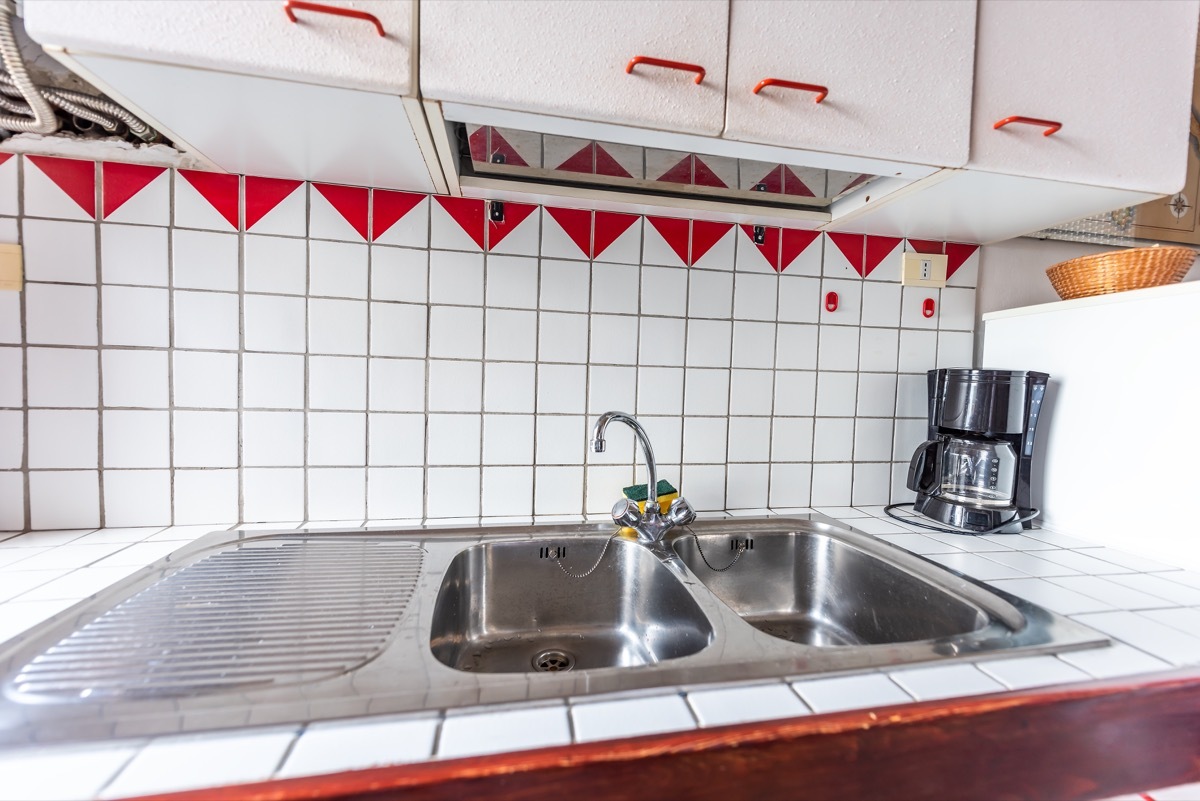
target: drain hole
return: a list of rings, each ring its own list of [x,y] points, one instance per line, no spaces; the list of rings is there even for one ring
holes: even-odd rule
[[[539,653],[532,659],[532,664],[536,671],[543,672],[559,672],[571,670],[575,663],[575,657],[568,652],[551,649]]]

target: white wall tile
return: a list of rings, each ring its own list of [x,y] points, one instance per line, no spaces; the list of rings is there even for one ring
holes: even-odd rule
[[[854,445],[854,420],[850,418],[822,418],[815,419],[813,438],[813,460],[819,462],[836,462],[849,461],[852,457]]]
[[[880,281],[868,281],[862,285],[862,302],[861,325],[866,326],[894,328],[899,327],[901,306],[901,285]]]
[[[684,413],[691,415],[727,415],[729,406],[730,370],[717,368],[686,368],[685,373],[686,391],[684,395]],[[593,391],[597,380],[593,378]],[[594,403],[591,408],[596,411]]]
[[[424,411],[426,396],[426,365],[424,361],[407,359],[389,359],[373,358],[368,360],[368,408],[372,411]]]
[[[428,407],[430,411],[443,411],[478,412],[482,407],[482,385],[483,371],[481,362],[474,362],[431,360],[428,364]]]
[[[25,425],[24,412],[17,410],[5,410],[0,412],[0,469],[9,470],[16,470],[23,468],[24,456]]]
[[[775,320],[778,300],[779,280],[775,275],[741,272],[735,276],[733,314],[734,318],[741,320]]]
[[[178,470],[174,471],[173,488],[174,524],[180,525],[220,524],[228,525],[236,521],[239,515],[238,504],[238,471],[234,469]]]
[[[107,285],[102,288],[102,343],[108,346],[130,346],[165,347],[169,344],[168,301],[167,289]]]
[[[681,490],[696,511],[718,511],[725,509],[727,465],[688,465],[683,466]]]
[[[310,409],[361,410],[366,409],[367,383],[367,360],[361,357],[311,356],[309,360],[309,405]]]
[[[728,422],[728,446],[727,457],[729,462],[765,462],[770,460],[771,419],[766,417],[729,417]]]
[[[534,409],[535,367],[531,364],[488,362],[484,368],[484,387],[483,410],[493,412],[515,412],[532,413]]]
[[[173,416],[173,455],[175,467],[236,467],[238,463],[238,414],[233,411],[174,411]]]
[[[641,314],[675,317],[681,317],[686,314],[688,297],[688,270],[680,268],[649,266],[643,266],[641,278]]]
[[[425,487],[423,469],[416,467],[386,468],[379,467],[370,467],[367,471],[367,511],[369,519],[419,519],[423,516]]]
[[[852,465],[845,463],[821,463],[813,465],[813,470],[810,506],[850,506],[851,498]]]
[[[96,468],[98,464],[99,415],[95,410],[50,410],[34,409],[28,413],[28,464],[30,469],[53,468]]]
[[[536,445],[535,460],[538,465],[583,465],[585,449],[590,435],[583,416],[544,415],[536,418]]]
[[[775,361],[776,324],[772,322],[753,322],[740,320],[733,323],[732,365],[736,368],[771,368]]]
[[[132,410],[104,410],[102,419],[104,443],[103,466],[107,468],[168,468],[171,464],[170,433],[170,417],[168,411]]]
[[[25,389],[23,351],[18,347],[0,347],[0,407],[20,407],[24,405]],[[60,386],[69,399],[73,399],[76,394],[69,381],[56,378],[54,382]],[[59,390],[55,389],[50,395],[57,394]],[[82,385],[87,386],[86,377]]]
[[[367,321],[367,303],[362,301],[310,298],[308,302],[308,352],[341,355],[367,355],[368,326]]]
[[[534,461],[534,415],[498,415],[491,414],[483,416],[483,465],[532,465]]]
[[[302,355],[246,353],[242,356],[243,405],[248,408],[284,408],[299,409],[304,407],[305,361]]]
[[[477,467],[430,467],[426,473],[426,516],[432,518],[459,517],[477,516],[480,512],[480,494],[481,469]]]
[[[682,413],[684,388],[684,369],[677,367],[640,367],[638,371],[638,386],[637,415],[678,415]]]
[[[535,470],[534,515],[581,514],[583,510],[583,482],[584,468],[580,466],[537,466]]]
[[[24,290],[26,315],[26,341],[30,344],[47,344],[93,346],[97,344],[97,289],[93,286],[75,286],[27,283]]]
[[[688,300],[688,316],[695,318],[708,318],[727,319],[732,315],[733,273],[714,270],[698,270],[689,273]]]
[[[426,427],[425,416],[417,414],[390,414],[381,413],[368,416],[368,446],[367,463],[371,466],[419,466],[425,464]]]
[[[422,305],[391,303],[370,303],[370,351],[372,355],[423,358],[426,354],[427,342],[429,338],[426,306]]]
[[[242,429],[242,463],[249,467],[270,467],[303,466],[305,455],[305,415],[299,411],[248,411],[243,414]],[[279,519],[295,519],[292,517],[282,517]]]
[[[239,346],[239,295],[229,293],[186,291],[174,291],[173,296],[173,346],[181,348],[227,350],[237,350]],[[247,343],[249,348],[252,319],[258,325],[263,322],[247,313],[246,325]],[[304,301],[298,298],[270,298],[267,300],[299,303],[302,310]],[[246,296],[247,312],[252,298],[257,296]]]
[[[855,463],[853,473],[853,483],[851,501],[855,506],[882,505],[890,502],[892,478],[891,474],[892,466],[888,463]]]
[[[896,375],[892,373],[860,373],[858,379],[858,393],[857,414],[866,417],[883,417],[891,419],[895,410],[896,384]]]
[[[944,331],[937,334],[938,350],[936,366],[940,368],[947,367],[969,367],[973,366],[974,335],[969,332],[963,332]]]
[[[469,305],[477,306],[482,305],[484,298],[484,254],[453,251],[432,250],[429,255],[429,299],[430,303]]]
[[[101,279],[106,283],[151,286],[168,286],[168,264],[167,229],[136,225],[124,225],[105,223],[100,225],[100,253]]]
[[[634,264],[608,264],[598,261],[592,265],[591,311],[626,314],[638,313],[639,296],[640,268]]]
[[[104,477],[104,496],[105,526],[151,526],[171,518],[171,478],[169,469],[154,470],[106,470]]]
[[[173,285],[178,288],[236,291],[239,287],[239,241],[236,235],[212,232],[175,229],[172,233],[172,271]]]
[[[238,385],[239,355],[234,353],[177,350],[173,354],[173,395],[175,407],[216,408],[236,409],[238,405]]]
[[[428,464],[437,466],[476,465],[480,463],[482,448],[482,416],[477,414],[429,414],[427,423],[428,455]]]
[[[13,471],[2,471],[0,475],[0,527],[6,530],[22,530],[26,528],[25,487],[26,477],[24,473]],[[99,513],[97,508],[96,515],[98,520]]]
[[[300,468],[261,468],[247,467],[243,472],[243,520],[247,522],[269,522],[302,519],[304,515],[305,471]]]
[[[774,366],[778,369],[789,369],[811,370],[816,369],[818,352],[818,327],[813,325],[781,324],[776,326],[776,358]]]
[[[97,227],[91,223],[31,219],[24,221],[22,239],[25,280],[63,283],[94,284],[97,279],[96,258],[97,254],[96,239]]]
[[[817,382],[817,373],[810,371],[777,371],[775,375],[774,388],[774,414],[781,416],[810,416],[814,413]]]
[[[537,408],[538,413],[558,413],[577,414],[586,412],[586,367],[573,365],[538,365]]]
[[[860,324],[862,303],[863,280],[843,280],[826,278],[821,281],[820,298],[820,321],[822,325],[839,326],[856,326]],[[838,297],[836,310],[830,311],[825,304],[829,292],[835,292]]]
[[[937,329],[940,309],[939,290],[920,287],[911,286],[902,288],[901,324],[903,328],[930,329]],[[934,314],[930,317],[925,317],[923,311],[926,299],[932,299],[934,303]]]
[[[780,277],[778,289],[779,296],[778,309],[779,322],[817,323],[821,316],[824,296],[821,291],[821,279],[798,276],[785,273]]]
[[[830,325],[821,327],[819,337],[818,368],[823,371],[831,370],[854,371],[858,366],[859,342],[859,329],[855,327]]]
[[[486,258],[485,270],[486,286],[486,302],[489,307],[535,309],[538,304],[538,259],[524,256],[512,256],[489,254]]]
[[[318,467],[308,469],[308,498],[307,520],[345,520],[349,521],[364,520],[366,516],[366,469],[361,467]]]
[[[732,323],[727,321],[691,320],[687,328],[687,345],[686,364],[690,367],[730,367],[732,330]]]
[[[368,249],[366,244],[312,240],[309,244],[309,295],[365,299],[368,291]]]
[[[247,234],[244,238],[244,291],[296,295],[305,295],[308,284],[308,258],[305,240],[301,239]]]
[[[46,471],[30,470],[29,475],[29,506],[30,522],[33,529],[87,528],[100,526],[99,472],[95,470]],[[71,504],[63,503],[62,498],[71,498]]]
[[[375,246],[370,251],[371,296],[373,300],[384,300],[419,303],[425,303],[428,297],[429,251],[416,249]]]
[[[168,367],[168,355],[165,351],[107,350],[100,351],[100,359],[104,378],[103,389],[103,402],[105,406],[115,407],[165,408],[169,404]]]
[[[307,447],[308,465],[335,466],[365,466],[366,444],[366,414],[347,412],[312,412],[307,415],[308,438]],[[322,515],[309,519],[338,519],[337,516],[329,517]]]
[[[766,508],[769,496],[769,464],[728,464],[727,470],[726,506],[731,509],[751,509]]]
[[[685,351],[685,335],[686,325],[684,320],[672,318],[642,317],[640,321],[638,337],[638,360],[640,364],[681,367],[684,363]],[[704,326],[706,321],[692,321],[691,326]],[[730,323],[724,322],[716,324],[727,328]],[[729,342],[725,342],[726,350]]]
[[[820,416],[852,416],[856,407],[858,375],[854,373],[826,372],[822,371],[818,374],[817,383],[816,414]]]
[[[768,503],[771,508],[800,507],[808,507],[811,497],[811,482],[813,465],[806,463],[780,464],[776,463],[770,466],[770,487]]]
[[[98,351],[87,349],[50,348],[29,347],[27,351],[27,363],[28,399],[30,407],[94,407],[98,405],[99,384],[98,361]],[[21,382],[19,368],[12,373],[15,382],[6,386],[14,391],[4,405],[21,406]],[[16,357],[12,360],[19,365],[20,351],[12,350]]]
[[[894,329],[864,328],[860,330],[859,359],[859,369],[863,371],[896,372],[897,368],[899,332]]]
[[[533,361],[536,357],[537,335],[537,313],[533,311],[497,309],[488,309],[486,313],[484,348],[485,358],[492,360],[515,361]]]
[[[539,307],[546,310],[569,311],[587,311],[589,306],[590,282],[590,268],[586,262],[545,259],[540,261],[540,284]]]
[[[683,442],[683,459],[686,464],[725,464],[727,454],[726,447],[729,419],[722,417],[689,417],[684,419]]]
[[[589,317],[584,314],[542,312],[539,316],[539,336],[538,361],[555,362],[585,363],[588,361]]]
[[[771,458],[772,462],[806,462],[812,460],[814,433],[814,417],[777,417],[772,420],[772,435]]]
[[[966,331],[973,331],[975,327],[975,290],[970,288],[959,288],[949,287],[940,291],[940,303],[939,328],[943,330]]]
[[[23,321],[21,309],[22,294],[13,292],[0,293],[0,343],[9,344],[19,344],[23,342],[24,338],[22,325]]]

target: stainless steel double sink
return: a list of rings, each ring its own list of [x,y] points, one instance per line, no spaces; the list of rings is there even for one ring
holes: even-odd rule
[[[225,532],[209,535],[0,648],[0,745],[83,740],[306,721],[630,690],[874,668],[935,660],[1053,652],[1104,644],[1106,638],[1074,622],[816,514],[792,518],[700,521],[651,547],[613,535],[609,525],[300,532]]]

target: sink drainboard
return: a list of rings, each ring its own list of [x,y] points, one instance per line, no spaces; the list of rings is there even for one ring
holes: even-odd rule
[[[174,571],[85,624],[21,667],[9,681],[8,691],[27,698],[171,698],[312,681],[348,673],[379,655],[406,611],[421,572],[423,551],[414,544],[350,536],[319,540],[282,540],[251,542],[220,551]]]

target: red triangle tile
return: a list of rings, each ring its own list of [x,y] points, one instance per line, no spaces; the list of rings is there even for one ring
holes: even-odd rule
[[[572,172],[588,174],[592,174],[594,170],[593,148],[594,144],[590,143],[584,147],[554,169]]]
[[[512,145],[505,140],[498,130],[492,129],[491,135],[489,161],[494,154],[501,154],[504,158],[504,163],[508,165],[517,166],[528,167],[529,165]]]
[[[764,239],[763,244],[754,243],[754,225],[741,225],[740,228],[753,245],[762,255],[775,272],[780,272],[780,229],[773,227],[764,227]]]
[[[673,167],[658,177],[658,181],[686,184],[692,183],[692,156],[687,156]]]
[[[534,205],[516,203],[504,201],[504,218],[503,222],[488,221],[488,251],[500,244],[508,235],[538,208]]]
[[[869,235],[866,239],[864,268],[863,277],[869,276],[882,262],[888,256],[901,244],[902,238],[892,237]]]
[[[482,126],[468,136],[468,141],[469,151],[472,160],[476,162],[487,162],[488,158],[488,135],[491,129],[487,126]]]
[[[653,217],[647,215],[646,220],[655,228],[684,264],[688,264],[689,228],[689,221],[684,219]]]
[[[692,222],[691,237],[691,260],[688,266],[697,262],[733,227],[733,223],[716,222],[700,220],[696,220]]]
[[[593,259],[599,258],[611,244],[637,222],[638,215],[603,211],[596,211],[594,216],[593,251],[591,255]]]
[[[584,256],[590,258],[591,236],[591,223],[592,211],[586,210],[545,207],[547,212],[557,223],[582,252]]]
[[[144,165],[126,164],[115,162],[104,162],[101,167],[102,171],[102,213],[104,219],[165,171],[166,167]]]
[[[441,196],[435,196],[435,200],[460,226],[482,251],[484,247],[485,216],[484,201],[479,199]]]
[[[936,240],[922,240],[909,238],[908,242],[915,252],[925,254],[942,254],[944,251],[944,243]]]
[[[595,174],[613,177],[632,178],[633,176],[610,154],[599,143],[595,143]]]
[[[15,154],[9,153],[0,153],[0,165],[2,165],[8,161]]]
[[[980,245],[947,242],[945,246],[948,259],[947,264],[947,279],[953,276],[963,265],[978,249]]]
[[[372,241],[376,240],[390,229],[396,222],[402,218],[426,197],[424,194],[375,189],[373,193],[371,236]]]
[[[849,190],[864,183],[873,176],[866,174],[862,174],[849,183],[842,191],[844,192]]]
[[[368,237],[368,216],[369,194],[366,188],[314,183],[312,185],[339,213],[359,234],[365,242]]]
[[[693,182],[694,185],[723,188],[727,188],[727,184],[718,176],[714,173],[708,165],[698,156],[693,156],[693,163],[694,167]]]
[[[31,161],[90,216],[94,218],[96,209],[95,162],[44,156],[27,156]]]
[[[794,261],[802,253],[820,236],[820,231],[795,229],[783,229],[781,233],[781,250],[779,271],[784,272]]]
[[[839,232],[831,232],[827,235],[848,260],[855,271],[862,275],[864,271],[864,258],[865,236],[860,234],[854,234]]]
[[[226,174],[180,169],[177,174],[197,190],[230,225],[236,230],[238,226],[238,176]]]
[[[756,186],[762,185],[764,189],[754,191],[761,191],[774,194],[781,194],[783,189],[782,166],[776,166],[767,174],[757,182]]]
[[[246,176],[245,181],[245,227],[248,231],[267,214],[297,189],[303,182],[299,180],[256,177]]]
[[[814,192],[799,178],[795,174],[789,167],[782,167],[783,181],[783,194],[794,196],[800,196],[811,197],[815,196]]]

